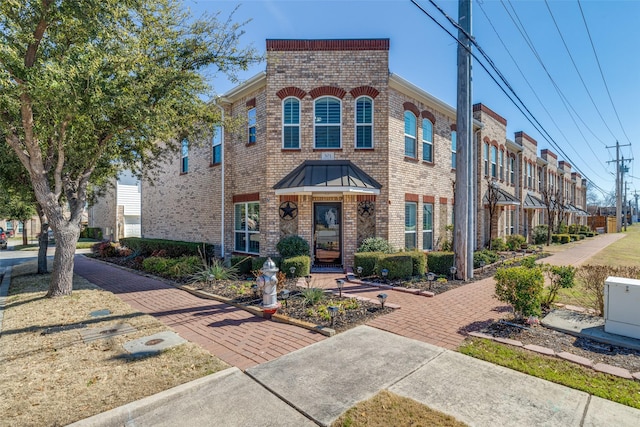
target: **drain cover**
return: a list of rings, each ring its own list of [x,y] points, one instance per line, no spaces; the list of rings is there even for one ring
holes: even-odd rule
[[[146,346],[153,346],[161,343],[165,341],[164,339],[153,339],[146,342],[145,343]]]
[[[181,344],[187,341],[174,332],[170,331],[165,331],[149,336],[144,337],[124,343],[124,350],[130,353],[130,357],[145,357],[157,354],[164,350]]]

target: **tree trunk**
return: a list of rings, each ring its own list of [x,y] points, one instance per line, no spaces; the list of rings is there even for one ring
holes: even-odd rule
[[[44,274],[48,273],[47,259],[48,239],[48,229],[49,227],[44,212],[40,206],[40,205],[36,203],[36,208],[39,218],[41,226],[40,232],[39,243],[38,257],[37,268],[37,274]]]
[[[72,291],[72,285],[75,249],[80,233],[80,225],[69,222],[65,223],[53,228],[56,241],[56,249],[54,257],[52,274],[50,287],[46,297],[54,297],[70,295]]]
[[[22,244],[25,246],[28,245],[28,241],[27,228],[26,223],[28,222],[25,220],[22,221],[23,227],[22,240],[23,240]]]

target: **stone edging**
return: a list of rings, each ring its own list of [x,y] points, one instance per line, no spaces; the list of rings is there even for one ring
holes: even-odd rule
[[[549,348],[531,344],[523,345],[521,341],[504,338],[496,337],[479,332],[469,332],[468,335],[478,338],[486,339],[503,344],[526,349],[543,355],[555,357],[575,363],[585,367],[591,368],[596,371],[609,374],[626,379],[634,380],[640,380],[640,372],[632,373],[626,369],[602,363],[595,363],[589,359],[566,352],[556,352]]]

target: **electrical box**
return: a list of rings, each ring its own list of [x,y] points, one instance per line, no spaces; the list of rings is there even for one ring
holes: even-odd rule
[[[606,279],[604,286],[604,315],[605,323],[604,328],[605,332],[633,338],[640,339],[640,280],[616,277],[611,276]]]

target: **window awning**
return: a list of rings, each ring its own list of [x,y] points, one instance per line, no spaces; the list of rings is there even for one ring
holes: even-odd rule
[[[348,160],[307,160],[287,175],[273,187],[277,195],[324,192],[329,193],[349,193],[378,195],[382,186],[374,179]]]
[[[577,215],[575,216],[589,216],[588,212],[585,211],[579,208],[574,205],[569,203],[568,205],[568,209],[570,213],[573,213]]]
[[[528,192],[525,198],[524,203],[523,205],[525,209],[547,209],[547,207],[542,200],[536,197],[529,193]]]
[[[514,196],[508,193],[500,188],[496,188],[497,192],[497,201],[496,205],[501,206],[507,205],[511,205],[515,206],[520,205],[520,201]],[[486,192],[483,201],[488,204],[488,195]]]

